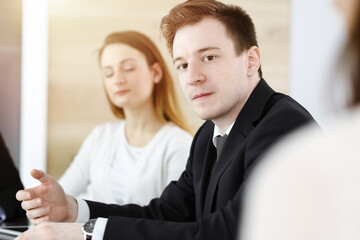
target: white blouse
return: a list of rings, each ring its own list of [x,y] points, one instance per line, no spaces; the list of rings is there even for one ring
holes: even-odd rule
[[[134,147],[129,144],[125,136],[125,122],[121,121],[116,123],[108,123],[95,127],[88,137],[87,137],[74,160],[70,166],[59,181],[66,193],[75,196],[80,196],[86,199],[108,203],[114,203],[121,204],[134,203],[142,205],[146,205],[152,198],[159,197],[164,189],[170,181],[177,180],[182,172],[184,171],[192,139],[191,135],[185,131],[171,123],[167,124],[161,128],[147,145],[143,147]]]

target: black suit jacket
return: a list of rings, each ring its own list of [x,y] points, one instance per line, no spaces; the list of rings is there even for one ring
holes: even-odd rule
[[[178,181],[171,182],[163,192],[160,198],[152,200],[148,206],[141,207],[136,205],[130,204],[122,206],[114,205],[109,205],[88,201],[91,218],[100,217],[108,217],[108,221],[103,239],[155,239],[160,240],[177,239],[181,240],[188,239],[235,239],[238,220],[242,184],[252,166],[267,149],[282,136],[304,124],[314,120],[306,110],[290,97],[276,93],[262,79],[249,98],[247,102],[239,114],[228,137],[213,173],[210,177],[211,167],[216,157],[216,150],[212,142],[214,124],[210,121],[205,122],[195,135],[186,168]]]
[[[7,220],[23,216],[25,216],[25,211],[21,207],[21,203],[15,199],[15,195],[18,190],[23,189],[23,186],[20,179],[18,171],[14,164],[10,155],[0,132],[0,205],[5,211]]]

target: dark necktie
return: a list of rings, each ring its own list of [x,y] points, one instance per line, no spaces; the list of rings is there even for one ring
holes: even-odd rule
[[[215,139],[217,147],[217,160],[218,160],[221,153],[225,144],[226,140],[228,136],[229,135],[225,134],[222,136],[218,135]]]
[[[215,137],[216,147],[217,153],[217,157],[213,164],[211,168],[211,172],[210,176],[212,176],[215,170],[217,163],[218,165],[218,160],[222,150],[224,146],[228,135],[226,134],[225,134],[222,136],[219,135]]]

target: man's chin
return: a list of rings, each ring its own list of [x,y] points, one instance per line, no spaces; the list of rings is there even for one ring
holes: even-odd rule
[[[214,118],[215,117],[214,114],[207,113],[203,112],[195,111],[197,116],[201,119],[207,121],[205,120],[210,120]]]

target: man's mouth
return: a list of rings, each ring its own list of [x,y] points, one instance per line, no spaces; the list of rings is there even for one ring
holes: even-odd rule
[[[212,93],[202,93],[200,94],[196,94],[193,98],[192,100],[196,100],[204,98],[208,96],[212,95]]]

